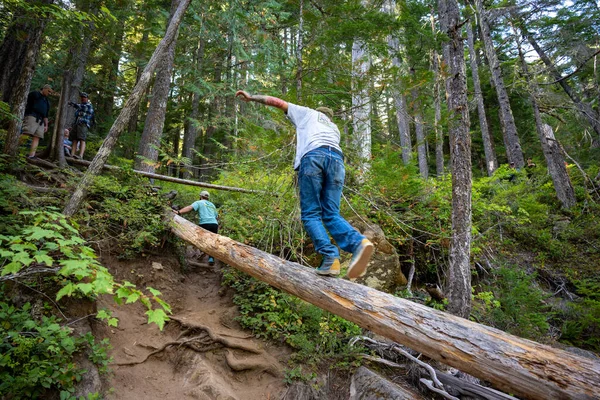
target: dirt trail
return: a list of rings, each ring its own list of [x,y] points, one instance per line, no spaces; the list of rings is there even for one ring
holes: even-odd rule
[[[110,353],[114,360],[111,366],[113,372],[106,385],[111,388],[107,399],[140,399],[259,400],[281,398],[286,389],[283,376],[289,352],[286,348],[275,347],[253,338],[250,332],[243,330],[234,319],[238,314],[236,306],[232,302],[230,292],[224,291],[220,285],[219,265],[207,268],[197,267],[182,275],[176,257],[162,257],[156,256],[141,260],[122,262],[112,259],[104,259],[103,264],[108,267],[117,279],[124,279],[136,284],[140,289],[150,286],[161,291],[165,300],[170,304],[173,310],[173,318],[161,333],[155,324],[146,324],[145,308],[139,304],[116,306],[110,296],[101,300],[97,306],[109,308],[120,321],[117,328],[95,325],[95,337],[108,337],[113,348]],[[178,343],[164,348],[169,341]],[[157,352],[141,363],[151,352]],[[138,363],[131,365],[118,364]]]

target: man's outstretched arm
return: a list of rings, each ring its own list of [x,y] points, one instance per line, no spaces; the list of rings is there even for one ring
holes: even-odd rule
[[[287,113],[288,109],[288,103],[285,101],[276,97],[271,96],[259,95],[251,95],[244,91],[240,90],[237,91],[235,96],[240,98],[242,100],[248,102],[252,101],[271,106],[278,108]]]

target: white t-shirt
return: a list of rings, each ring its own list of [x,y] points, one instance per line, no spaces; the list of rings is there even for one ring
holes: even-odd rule
[[[296,128],[297,138],[296,154],[294,162],[294,170],[298,169],[303,156],[312,150],[325,145],[330,146],[342,152],[340,145],[340,132],[337,126],[324,114],[315,110],[306,107],[288,103],[287,117],[293,123]]]

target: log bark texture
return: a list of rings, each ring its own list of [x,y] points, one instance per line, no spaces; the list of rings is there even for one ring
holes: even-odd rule
[[[432,358],[494,384],[497,389],[528,399],[544,400],[553,399],[597,399],[600,379],[600,363],[545,345],[517,337],[495,329],[449,314],[343,279],[320,277],[311,269],[205,230],[173,213],[168,215],[171,220],[171,230],[178,236],[210,255],[252,276],[302,299]]]

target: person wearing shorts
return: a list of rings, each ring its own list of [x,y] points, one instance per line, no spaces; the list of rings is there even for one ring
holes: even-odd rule
[[[35,154],[40,140],[44,138],[44,134],[48,131],[48,115],[50,107],[49,101],[47,97],[51,90],[51,86],[46,84],[38,91],[33,91],[28,94],[21,134],[31,136],[32,139],[28,156],[28,158],[35,158]]]
[[[74,125],[70,131],[69,140],[73,142],[73,157],[83,159],[83,155],[85,151],[87,135],[94,117],[94,110],[92,105],[88,98],[88,94],[84,92],[80,92],[81,103],[77,104],[72,102],[67,103],[76,109],[75,116],[75,121]],[[79,148],[79,155],[75,154]]]

